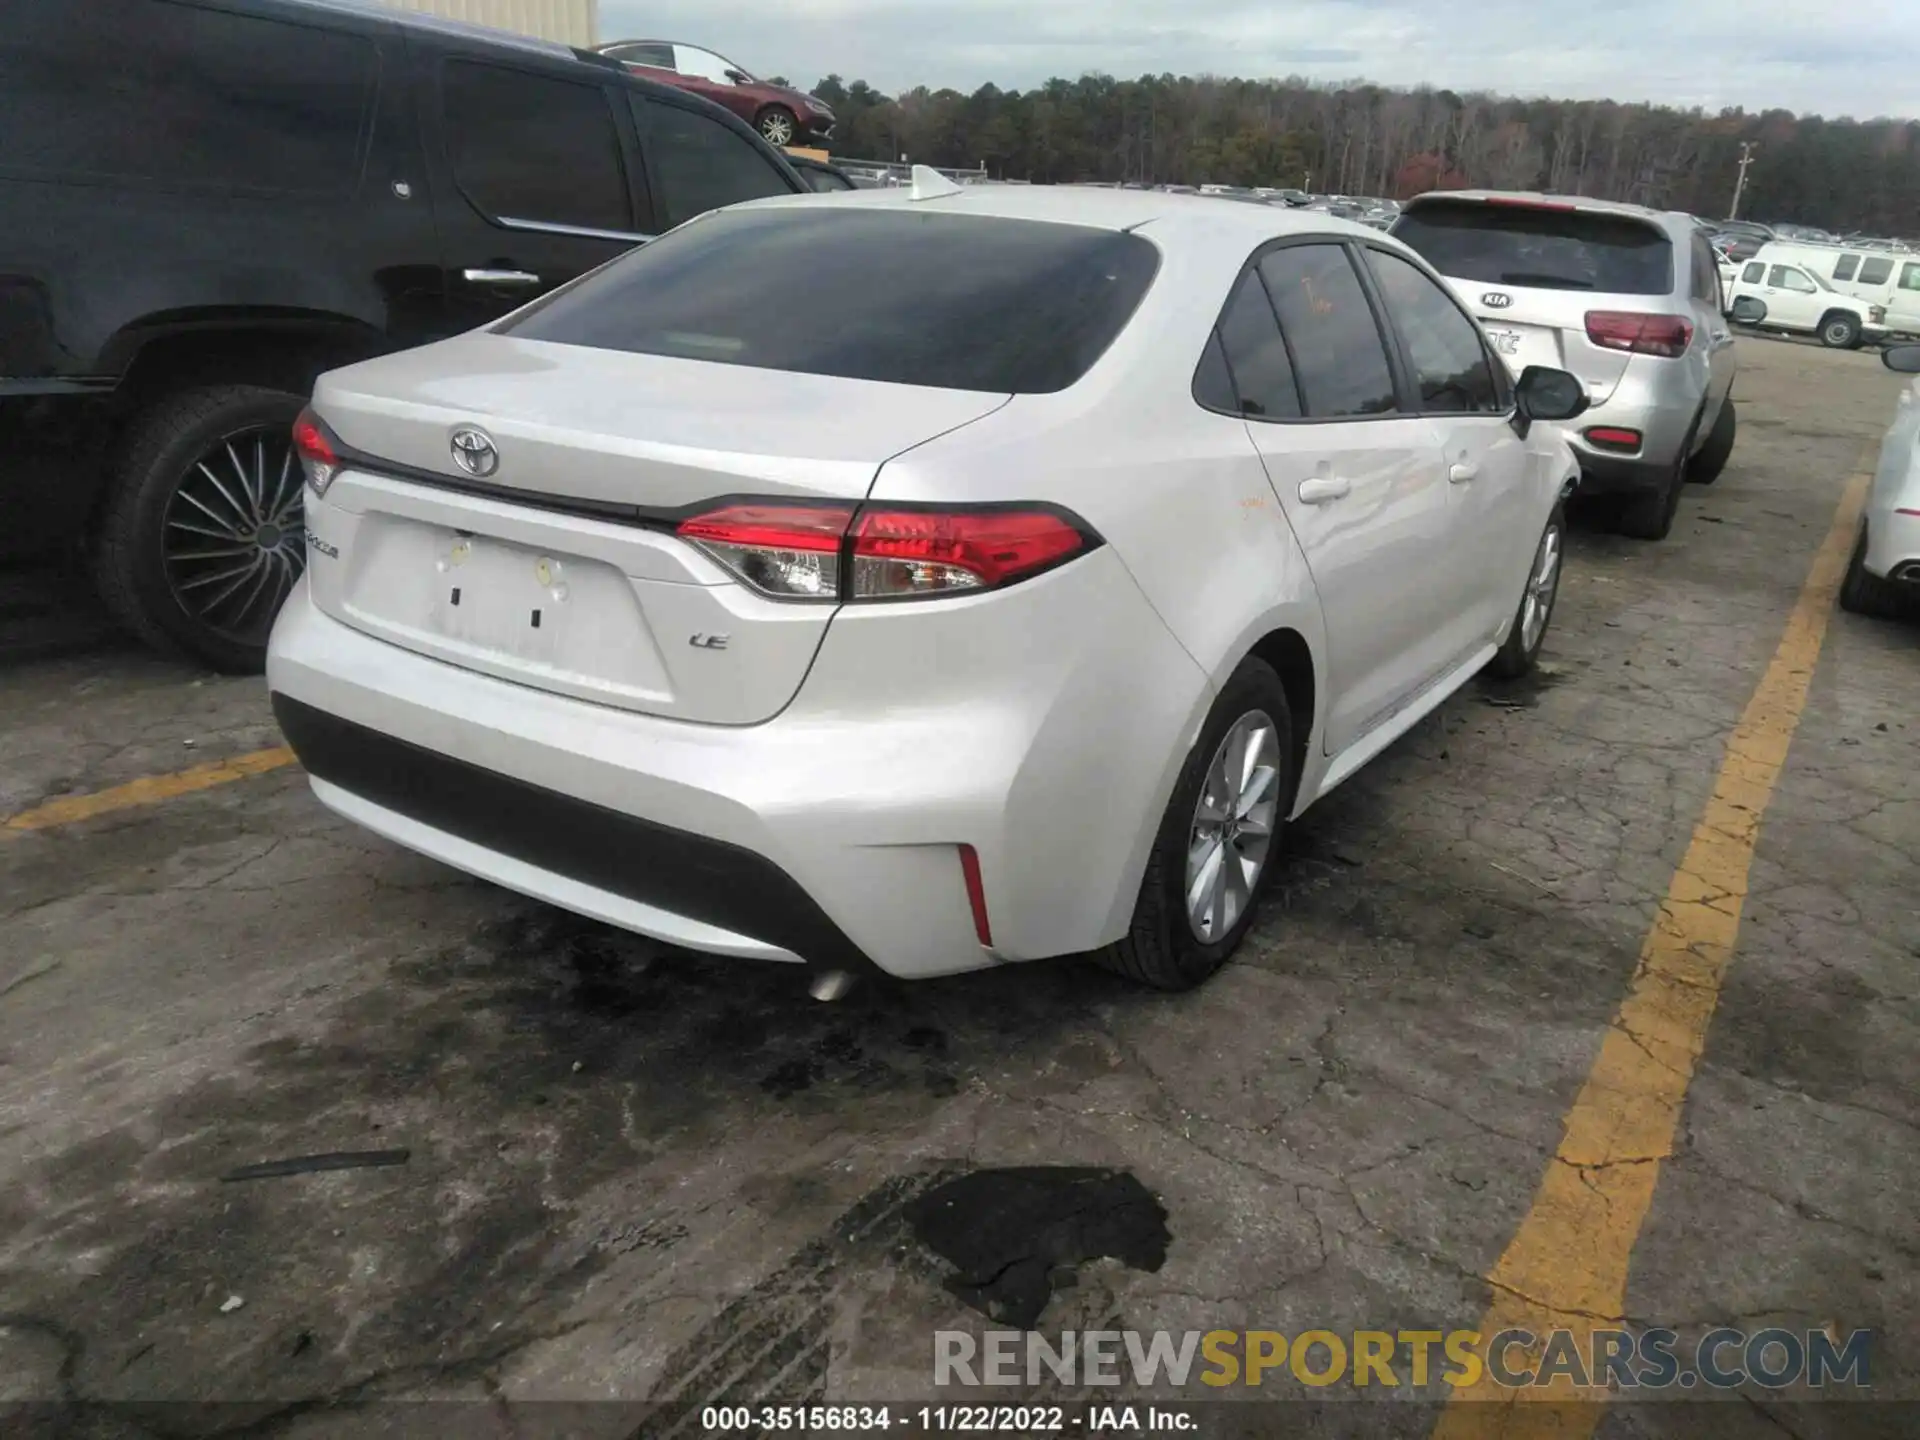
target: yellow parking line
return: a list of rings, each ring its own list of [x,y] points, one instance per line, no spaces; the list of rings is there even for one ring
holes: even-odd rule
[[[293,752],[285,747],[273,747],[167,774],[146,777],[96,792],[53,800],[0,821],[0,833],[10,834],[41,830],[94,818],[101,815],[155,803],[266,773],[295,762]]]
[[[1583,1357],[1591,1353],[1591,1330],[1621,1324],[1631,1255],[1648,1212],[1736,940],[1759,825],[1788,755],[1856,532],[1870,476],[1856,473],[1845,487],[1831,530],[1817,552],[1777,650],[1729,742],[1714,790],[1646,940],[1628,990],[1565,1124],[1564,1136],[1519,1230],[1487,1278],[1494,1297],[1479,1327],[1486,1339],[1506,1329],[1574,1331]],[[1605,1391],[1558,1383],[1551,1388],[1506,1392],[1485,1380],[1456,1392],[1433,1430],[1434,1440],[1488,1440],[1492,1437],[1551,1434],[1558,1440],[1585,1440],[1600,1419]],[[1516,1346],[1509,1359],[1519,1369],[1522,1351]],[[1491,1404],[1516,1399],[1546,1404]],[[1539,1364],[1538,1346],[1525,1368]]]

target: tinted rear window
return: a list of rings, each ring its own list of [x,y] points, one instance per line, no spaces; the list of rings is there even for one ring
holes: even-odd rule
[[[1672,245],[1660,230],[1628,217],[1470,202],[1428,202],[1406,210],[1392,231],[1447,277],[1484,283],[1617,294],[1666,295],[1673,290]]]
[[[774,208],[718,213],[664,236],[507,323],[500,333],[566,344],[813,374],[983,392],[1044,393],[1065,389],[1085,373],[1123,329],[1152,281],[1158,262],[1156,248],[1137,236],[1076,226],[989,217],[838,207]]]

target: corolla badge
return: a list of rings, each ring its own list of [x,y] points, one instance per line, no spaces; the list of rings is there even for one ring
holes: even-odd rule
[[[1481,303],[1490,309],[1504,309],[1509,307],[1512,302],[1511,296],[1502,292],[1487,292],[1481,296]]]
[[[499,465],[499,455],[494,443],[484,432],[472,427],[462,427],[453,431],[450,437],[450,449],[455,463],[465,472],[478,478],[485,478],[495,474]]]

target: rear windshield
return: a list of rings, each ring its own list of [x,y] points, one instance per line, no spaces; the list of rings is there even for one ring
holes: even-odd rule
[[[1670,242],[1660,230],[1625,216],[1468,202],[1428,202],[1406,209],[1392,231],[1447,277],[1484,283],[1617,294],[1666,295],[1673,289],[1673,262]]]
[[[1045,393],[1065,389],[1085,373],[1123,329],[1150,284],[1158,264],[1156,247],[1133,235],[1068,225],[990,217],[835,206],[830,208],[776,207],[716,213],[675,230],[504,324],[499,331],[529,339],[794,372],[993,393]]]

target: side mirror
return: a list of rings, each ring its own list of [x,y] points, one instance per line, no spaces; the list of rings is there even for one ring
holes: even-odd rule
[[[735,85],[744,85],[749,83],[749,77],[743,72],[736,69],[729,69],[724,72],[726,80]]]
[[[1515,389],[1518,430],[1524,436],[1534,420],[1567,421],[1577,417],[1589,408],[1590,401],[1583,383],[1575,376],[1563,370],[1541,366],[1528,366],[1519,377]]]
[[[1920,374],[1920,344],[1907,344],[1887,348],[1882,353],[1883,364],[1889,369],[1900,373]]]

